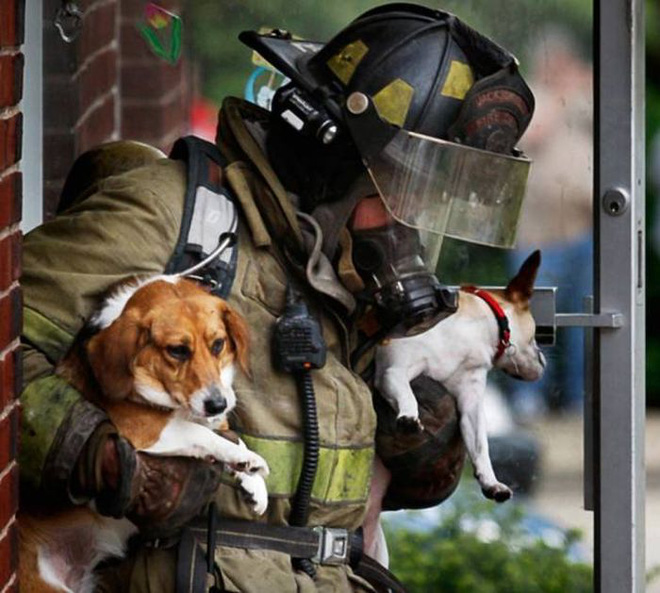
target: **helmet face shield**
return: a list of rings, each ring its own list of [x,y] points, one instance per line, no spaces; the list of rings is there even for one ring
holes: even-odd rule
[[[514,246],[517,225],[531,163],[527,158],[510,156],[474,148],[399,129],[382,151],[365,157],[365,165],[389,212],[398,222],[424,232],[461,239],[485,245],[509,248]]]
[[[296,42],[276,32],[268,36],[245,32],[240,37],[293,80],[292,84],[306,93],[305,103],[321,102],[320,108],[307,110],[315,116],[323,110],[334,122],[339,135],[353,143],[391,215],[399,222],[428,235],[448,236],[485,245],[508,248],[513,247],[531,161],[516,156],[515,145],[529,124],[534,108],[534,96],[521,76],[514,56],[449,13],[406,4],[395,4],[368,11],[323,45]],[[278,116],[287,121],[293,103],[283,103]]]

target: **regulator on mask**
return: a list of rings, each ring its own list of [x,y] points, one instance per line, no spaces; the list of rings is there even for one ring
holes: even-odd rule
[[[427,253],[439,249],[439,237],[427,236],[427,242],[423,242],[420,231],[397,222],[389,215],[379,195],[362,199],[356,207],[349,223],[349,228],[352,238],[352,262],[364,284],[363,299],[372,304],[381,327],[392,329],[405,333],[412,327],[418,327],[426,322],[434,322],[454,311],[457,305],[456,294],[440,284],[426,260]]]

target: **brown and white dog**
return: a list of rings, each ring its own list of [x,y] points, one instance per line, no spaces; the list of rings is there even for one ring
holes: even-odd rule
[[[264,514],[268,500],[264,478],[269,474],[266,461],[241,443],[237,444],[217,434],[213,428],[226,428],[226,416],[237,403],[232,384],[236,364],[247,372],[247,328],[243,319],[222,300],[209,294],[191,281],[172,276],[159,276],[124,285],[110,295],[90,320],[85,332],[92,337],[78,340],[57,370],[87,397],[104,409],[118,430],[137,450],[154,455],[195,457],[222,462],[237,478],[256,514]],[[40,518],[23,516],[20,521],[21,541],[20,571],[21,589],[27,591],[62,591],[85,592],[93,590],[93,567],[105,557],[123,555],[127,540],[137,529],[129,520],[104,517],[87,508],[79,507],[53,517]]]
[[[494,367],[518,379],[533,381],[542,377],[546,362],[535,341],[535,324],[529,305],[534,283],[541,259],[540,252],[536,250],[524,263],[504,291],[482,291],[474,289],[461,289],[458,311],[425,332],[415,336],[393,339],[377,347],[375,384],[380,392],[398,413],[398,422],[404,426],[419,426],[418,406],[409,382],[423,374],[441,383],[456,400],[460,416],[461,434],[478,480],[485,496],[500,502],[509,499],[512,493],[509,487],[498,481],[493,470],[489,454],[484,403],[487,373]],[[508,319],[509,334],[503,330],[503,315]]]

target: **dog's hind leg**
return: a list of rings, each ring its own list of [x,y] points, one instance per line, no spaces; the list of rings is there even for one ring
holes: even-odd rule
[[[129,520],[100,517],[84,506],[58,515],[46,518],[38,518],[22,514],[19,521],[20,549],[19,576],[21,580],[21,590],[30,593],[62,592],[77,593],[92,593],[95,589],[93,569],[99,562],[110,557],[123,557],[128,539],[138,530]]]
[[[504,502],[511,497],[512,491],[504,484],[497,480],[492,465],[489,452],[484,404],[484,395],[486,384],[486,372],[473,372],[463,378],[460,384],[450,391],[455,394],[460,415],[460,423],[461,433],[477,479],[485,496],[498,502]]]

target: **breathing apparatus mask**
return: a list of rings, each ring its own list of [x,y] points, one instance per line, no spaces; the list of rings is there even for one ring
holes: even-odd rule
[[[434,275],[444,236],[497,247],[513,247],[530,163],[514,146],[530,122],[535,99],[518,71],[516,58],[448,13],[410,4],[394,4],[372,9],[355,20],[326,44],[294,40],[279,30],[267,35],[244,31],[240,38],[293,81],[278,91],[273,102],[273,115],[324,147],[348,140],[357,150],[372,190],[339,202],[306,205],[309,213],[322,210],[326,218],[324,251],[332,258],[341,227],[347,226],[352,240],[352,262],[362,282],[361,296],[373,304],[382,325],[406,329],[430,319],[453,305],[451,296]]]

